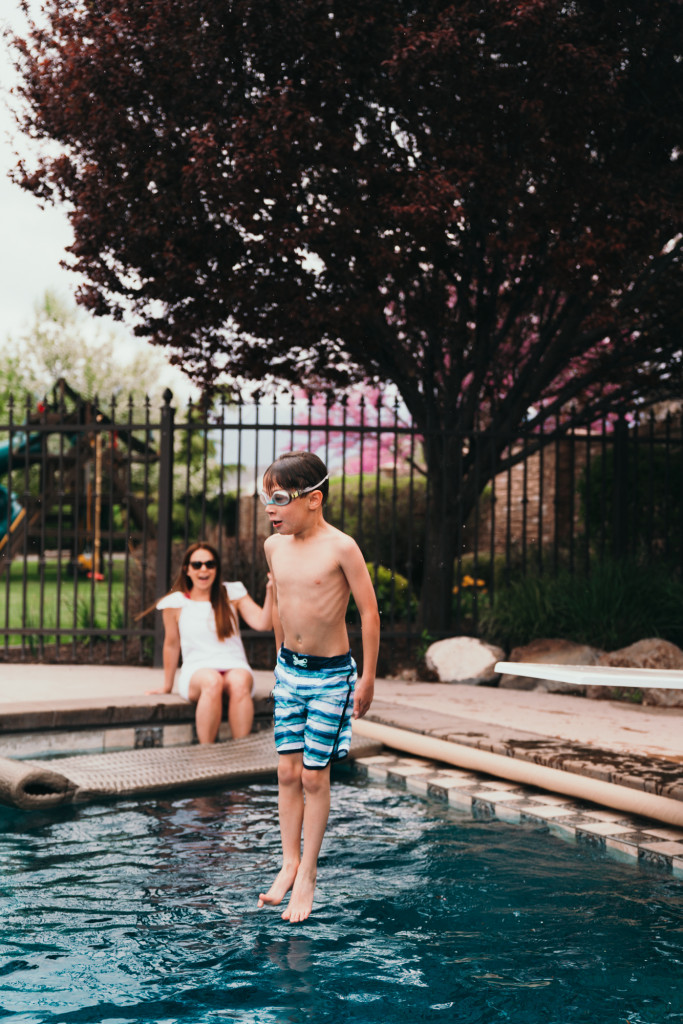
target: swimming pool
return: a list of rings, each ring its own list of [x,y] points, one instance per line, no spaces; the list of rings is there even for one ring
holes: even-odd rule
[[[367,781],[344,777],[333,786],[332,816],[321,860],[320,886],[312,918],[302,926],[288,925],[271,909],[256,910],[256,895],[277,868],[279,846],[275,785],[254,785],[229,792],[151,801],[132,801],[26,814],[0,810],[0,1017],[14,1024],[94,1024],[244,1022],[251,1024],[412,1024],[419,1021],[534,1024],[658,1024],[683,1021],[683,884],[661,873],[611,862],[590,846],[575,847],[541,833],[536,826],[478,820]]]

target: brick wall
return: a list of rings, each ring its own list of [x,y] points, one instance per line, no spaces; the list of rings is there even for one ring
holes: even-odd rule
[[[490,551],[492,527],[494,522],[494,553],[503,555],[509,546],[519,548],[525,541],[528,548],[542,543],[544,548],[558,542],[561,546],[569,542],[572,532],[576,536],[580,528],[578,483],[585,469],[587,458],[587,444],[579,437],[559,441],[532,455],[509,470],[498,475],[481,498],[478,521],[478,546],[480,553]],[[469,544],[473,546],[473,529],[469,529]],[[492,512],[495,494],[495,516]]]

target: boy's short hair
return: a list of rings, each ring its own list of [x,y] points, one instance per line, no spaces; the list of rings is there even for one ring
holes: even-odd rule
[[[264,473],[263,482],[264,488],[268,491],[278,487],[288,490],[299,490],[319,484],[315,489],[321,491],[323,498],[323,505],[327,498],[329,489],[329,480],[320,483],[327,474],[327,469],[323,461],[316,455],[307,451],[292,451],[279,456]]]

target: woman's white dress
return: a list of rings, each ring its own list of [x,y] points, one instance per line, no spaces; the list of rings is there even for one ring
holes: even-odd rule
[[[189,699],[189,688],[191,677],[198,669],[211,668],[223,671],[235,668],[243,668],[253,674],[247,660],[239,629],[231,636],[222,641],[217,638],[213,607],[210,601],[194,601],[184,593],[177,591],[167,595],[156,604],[157,609],[181,608],[178,621],[182,659],[182,664],[175,682],[175,689],[184,699]],[[231,605],[236,603],[248,594],[242,582],[224,582]]]

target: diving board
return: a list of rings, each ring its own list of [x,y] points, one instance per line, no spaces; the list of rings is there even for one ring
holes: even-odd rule
[[[683,670],[632,668],[610,666],[568,665],[498,661],[493,668],[496,673],[507,674],[557,681],[582,686],[598,686],[669,689],[683,690]]]

